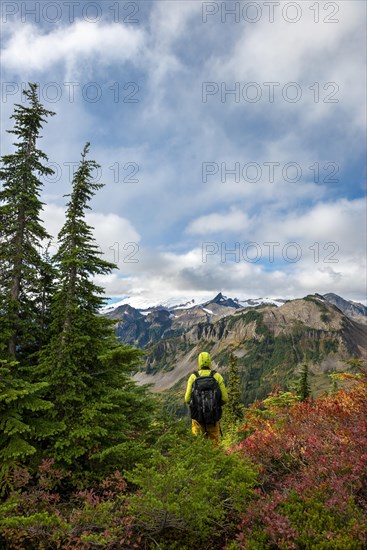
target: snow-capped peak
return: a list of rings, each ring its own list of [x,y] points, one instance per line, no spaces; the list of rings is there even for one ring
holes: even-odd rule
[[[198,306],[205,306],[213,302],[218,304],[229,305],[228,302],[233,302],[240,307],[255,307],[264,304],[272,304],[278,306],[282,305],[287,300],[270,298],[258,298],[254,299],[250,298],[240,299],[237,298],[233,299],[223,295],[221,292],[216,295],[205,293],[197,293],[195,298],[186,295],[168,297],[163,299],[159,297],[152,298],[139,295],[133,296],[126,296],[119,300],[104,306],[101,310],[102,314],[110,313],[119,307],[127,304],[136,309],[143,312],[148,310],[161,308],[166,309],[171,311],[181,309],[189,309]]]

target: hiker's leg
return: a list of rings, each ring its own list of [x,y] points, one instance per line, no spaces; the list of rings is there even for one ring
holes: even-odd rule
[[[195,420],[192,420],[192,434],[196,436],[200,434],[201,433],[205,433],[205,429],[204,428],[200,423]]]
[[[207,426],[208,438],[213,441],[214,447],[218,447],[219,445],[219,422],[215,422],[217,423],[214,425],[209,425]]]

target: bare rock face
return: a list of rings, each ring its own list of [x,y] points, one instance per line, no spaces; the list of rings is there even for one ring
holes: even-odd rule
[[[300,323],[310,328],[325,331],[340,330],[342,327],[344,315],[336,308],[331,305],[323,298],[316,295],[300,299],[290,301],[278,308],[272,308],[271,312],[267,312],[264,320],[269,327],[273,327],[275,335],[292,330],[295,324]]]
[[[358,322],[363,324],[367,324],[367,307],[360,303],[353,302],[345,299],[333,293],[328,293],[323,296],[327,301],[334,305],[348,317]]]

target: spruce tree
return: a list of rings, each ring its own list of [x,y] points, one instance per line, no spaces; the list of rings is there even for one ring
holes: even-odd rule
[[[238,359],[232,352],[229,357],[228,377],[226,383],[228,394],[228,403],[224,406],[223,423],[223,431],[224,437],[222,444],[227,448],[238,442],[238,430],[244,415],[244,407],[241,401],[241,389],[238,365]]]
[[[11,484],[8,476],[9,470],[22,466],[29,465],[29,460],[33,455],[38,463],[40,459],[39,442],[57,432],[62,426],[46,420],[42,418],[46,411],[52,407],[52,403],[42,398],[47,386],[46,382],[31,383],[20,376],[16,363],[0,359],[0,494]]]
[[[50,308],[48,303],[50,278],[44,275],[50,272],[49,262],[41,256],[41,244],[48,236],[40,220],[42,205],[40,198],[42,183],[39,178],[53,172],[43,164],[48,157],[37,148],[37,141],[40,137],[39,133],[47,117],[54,115],[38,102],[36,85],[32,83],[24,93],[28,101],[28,106],[16,105],[12,117],[15,121],[14,128],[8,132],[17,135],[16,152],[2,157],[0,176],[3,184],[0,193],[0,387],[0,484],[2,488],[10,483],[7,476],[9,470],[20,465],[28,465],[31,458],[35,464],[41,459],[40,448],[44,439],[57,432],[63,426],[42,417],[52,407],[52,403],[44,399],[47,383],[33,379],[34,371],[28,366],[35,363],[35,356],[46,336],[46,311]]]
[[[148,425],[153,406],[145,388],[137,388],[129,376],[141,360],[141,351],[117,343],[111,322],[98,313],[104,302],[103,289],[94,282],[95,276],[108,274],[117,266],[102,259],[93,236],[93,228],[85,221],[85,211],[90,208],[88,203],[102,184],[93,182],[92,171],[99,166],[92,160],[87,159],[89,148],[88,142],[83,151],[81,161],[74,175],[71,194],[67,206],[66,221],[58,236],[59,248],[54,257],[54,262],[59,274],[59,282],[53,299],[50,343],[43,350],[38,371],[49,384],[49,397],[56,406],[50,411],[52,418],[65,423],[66,430],[50,443],[49,451],[60,463],[73,464],[78,459],[79,468],[94,456],[116,467],[129,444],[130,437],[140,433]]]
[[[49,159],[37,146],[37,142],[40,137],[40,131],[47,118],[55,114],[45,109],[37,98],[37,84],[29,84],[29,88],[23,92],[28,101],[28,105],[16,104],[14,113],[11,118],[15,120],[14,129],[7,131],[17,137],[15,153],[3,156],[0,178],[3,184],[0,194],[0,308],[1,314],[0,337],[0,352],[3,357],[13,360],[27,357],[39,348],[41,335],[40,310],[41,305],[40,271],[47,268],[40,254],[42,242],[49,237],[40,220],[43,204],[40,199],[40,194],[43,184],[39,178],[54,172],[44,164]]]
[[[225,407],[227,421],[235,425],[243,419],[244,411],[244,407],[241,401],[241,392],[240,379],[238,365],[238,358],[231,352],[229,359],[228,380],[227,385],[229,400]]]
[[[304,363],[301,367],[301,370],[299,382],[298,381],[296,392],[297,390],[297,395],[299,396],[301,401],[303,401],[311,396],[311,388],[308,380],[309,372],[308,365]]]

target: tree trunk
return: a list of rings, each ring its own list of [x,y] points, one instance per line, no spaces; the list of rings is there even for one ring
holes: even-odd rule
[[[19,316],[19,298],[21,285],[22,271],[22,252],[24,236],[25,220],[25,214],[24,207],[20,206],[18,213],[18,230],[16,235],[15,244],[13,273],[13,277],[10,291],[10,295],[12,306],[11,318],[12,332],[8,344],[8,349],[9,353],[14,359],[16,358],[17,336],[17,328]]]

